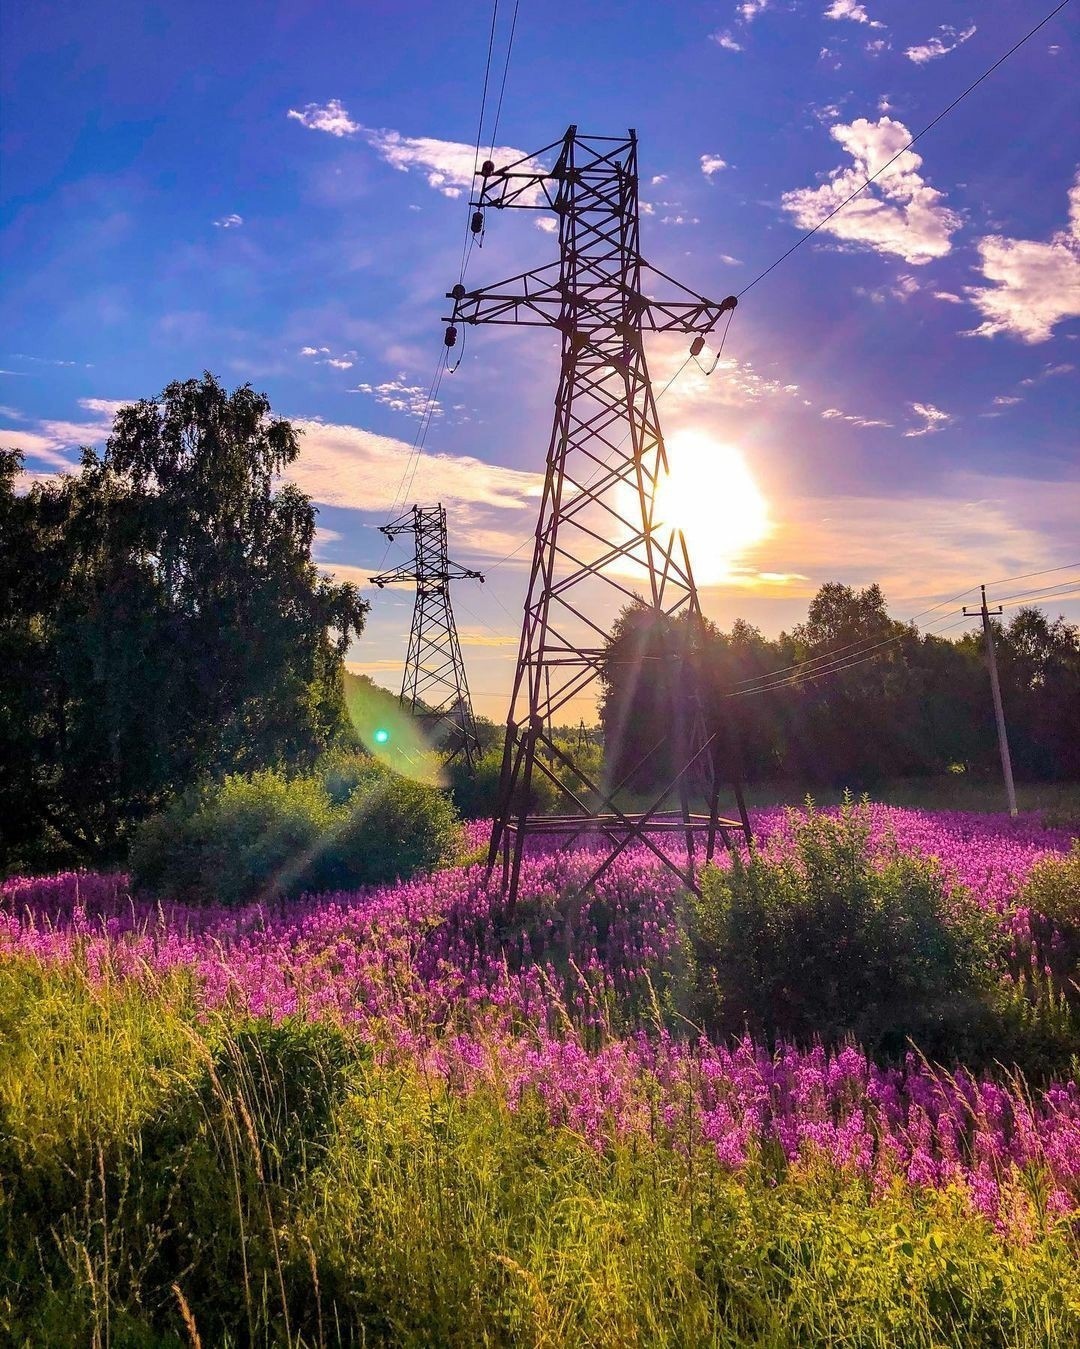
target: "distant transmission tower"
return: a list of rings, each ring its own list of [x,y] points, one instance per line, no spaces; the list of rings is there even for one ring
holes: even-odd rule
[[[380,529],[389,540],[412,532],[415,540],[414,556],[409,562],[372,578],[378,588],[394,582],[414,582],[416,591],[411,634],[399,702],[424,724],[432,741],[442,739],[451,759],[462,755],[471,767],[480,756],[480,745],[450,599],[449,582],[464,579],[485,580],[480,572],[463,568],[447,558],[446,509],[440,504],[429,507],[416,506]]]
[[[526,835],[531,833],[562,834],[568,844],[585,832],[595,833],[606,847],[589,885],[635,840],[646,846],[688,886],[696,889],[694,828],[706,828],[706,856],[711,856],[716,836],[750,831],[741,800],[739,821],[718,816],[719,735],[707,733],[689,666],[674,649],[640,676],[660,682],[670,711],[667,735],[675,775],[647,811],[630,813],[618,805],[619,784],[597,784],[549,734],[556,716],[599,677],[614,604],[638,599],[637,586],[657,616],[684,616],[700,624],[700,605],[682,532],[654,515],[657,488],[668,466],[643,346],[643,331],[693,333],[692,355],[737,300],[709,301],[647,266],[639,252],[637,138],[582,137],[572,125],[560,141],[503,168],[486,161],[472,219],[473,233],[483,232],[485,208],[554,211],[559,221],[560,259],[483,289],[454,288],[446,345],[456,343],[458,323],[552,326],[562,334],[561,369],[504,753],[498,810],[494,819],[488,864],[491,873],[501,854],[503,890],[515,902]],[[536,818],[527,812],[535,773],[547,776],[560,791],[566,814]],[[652,299],[642,284],[646,269],[681,292],[674,301]],[[689,794],[705,783],[709,801],[709,815],[691,815]],[[675,794],[679,810],[662,809]],[[541,162],[554,153],[550,171]]]

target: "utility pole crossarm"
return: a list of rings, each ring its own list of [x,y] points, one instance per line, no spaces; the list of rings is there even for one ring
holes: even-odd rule
[[[411,580],[425,583],[467,579],[476,579],[483,583],[486,579],[481,572],[465,568],[445,556],[445,549],[430,556],[432,550],[418,545],[413,559],[391,570],[371,577],[371,583],[382,589],[386,584]],[[413,508],[387,524],[379,527],[379,532],[391,540],[403,534],[423,535],[417,524],[426,516],[432,514],[431,508]],[[441,506],[435,509],[442,512]]]
[[[490,286],[468,290],[459,285],[445,297],[454,300],[453,312],[444,319],[451,324],[496,324],[555,327],[563,331],[587,332],[610,325],[611,290],[607,280],[597,282],[595,299],[586,283],[569,302],[559,276],[560,266],[558,262],[517,275]],[[724,315],[737,307],[736,297],[730,296],[719,302],[699,297],[687,301],[654,299],[628,290],[622,300],[627,312],[641,330],[658,333],[671,332],[704,335],[712,331]]]
[[[481,572],[463,567],[447,559],[446,569],[425,569],[422,577],[418,577],[416,559],[391,570],[371,577],[371,583],[380,589],[389,583],[422,580],[426,583],[432,581],[446,583],[453,580],[476,579],[483,583],[486,579]]]
[[[970,611],[966,605],[963,610],[964,617],[981,617],[988,669],[990,677],[1000,755],[1010,815],[1015,817],[1018,813],[1009,746],[1001,694],[991,617],[1004,614],[1001,606],[991,611],[987,605],[985,584],[981,588],[981,606]]]
[[[611,327],[613,306],[617,307],[623,324],[639,332],[675,332],[705,336],[738,304],[735,295],[718,302],[702,296],[644,260],[638,248],[636,223],[638,179],[636,168],[636,138],[580,137],[572,125],[562,140],[499,169],[490,159],[479,168],[480,190],[471,202],[473,237],[484,235],[486,209],[516,209],[552,211],[558,219],[561,259],[490,285],[468,290],[460,283],[446,296],[455,302],[447,323],[554,326],[566,334],[587,333]],[[672,299],[658,299],[642,291],[641,273],[652,273],[676,291]],[[571,292],[566,283],[565,264],[568,255],[576,259],[576,283]],[[557,160],[550,171],[540,167],[539,160],[558,148]],[[576,214],[584,197],[592,198],[587,220]],[[634,217],[632,235],[618,227],[631,213]],[[454,345],[453,327],[447,330],[447,347]]]

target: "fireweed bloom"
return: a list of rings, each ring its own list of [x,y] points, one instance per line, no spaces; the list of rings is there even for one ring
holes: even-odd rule
[[[616,1138],[664,1137],[675,1147],[710,1146],[723,1165],[738,1171],[768,1147],[796,1171],[825,1162],[882,1190],[891,1184],[964,1187],[973,1206],[998,1221],[1029,1168],[1040,1165],[1050,1177],[1049,1213],[1080,1211],[1080,1087],[1072,1081],[1039,1092],[933,1069],[912,1055],[901,1068],[879,1068],[853,1044],[832,1052],[781,1045],[772,1053],[748,1038],[725,1047],[665,1030],[656,997],[681,961],[678,882],[643,848],[628,849],[579,906],[564,901],[592,868],[588,839],[574,852],[558,852],[540,842],[525,859],[519,906],[511,922],[479,866],[452,869],[393,885],[239,909],[145,903],[130,896],[124,876],[75,873],[0,885],[0,958],[27,958],[47,965],[80,962],[93,978],[149,979],[179,967],[191,971],[202,1007],[273,1019],[330,1017],[352,1027],[384,1062],[418,1064],[457,1092],[493,1087],[515,1108],[528,1099],[599,1150]],[[1069,849],[1070,837],[1026,819],[873,806],[871,842],[935,857],[953,883],[966,886],[1006,925],[1016,966],[1038,961],[1027,914],[1015,906],[1015,894],[1037,858]],[[779,809],[754,812],[755,837],[768,854],[791,847],[791,817]],[[487,824],[468,825],[471,847],[486,841]]]

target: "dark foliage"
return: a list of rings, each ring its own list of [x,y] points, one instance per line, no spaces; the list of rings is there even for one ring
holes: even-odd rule
[[[617,620],[606,650],[601,711],[609,777],[641,792],[673,777],[675,740],[664,681],[673,677],[684,699],[699,698],[712,728],[721,730],[716,745],[720,764],[752,781],[782,780],[865,790],[889,778],[962,772],[979,779],[1000,773],[992,700],[981,634],[951,641],[891,620],[879,586],[859,590],[829,582],[814,596],[806,622],[772,641],[741,620],[726,634],[711,624],[656,618],[643,606],[628,606]],[[1080,778],[1080,629],[1031,608],[1020,608],[1007,625],[995,624],[995,639],[1014,770],[1020,780],[1068,781]],[[779,676],[762,692],[754,683],[776,672]],[[850,668],[827,668],[833,655]]]
[[[245,386],[228,394],[211,375],[169,385],[159,397],[120,409],[103,455],[84,450],[81,471],[15,494],[18,454],[0,455],[0,756],[6,767],[0,782],[0,868],[107,862],[121,856],[132,824],[156,810],[172,795],[204,777],[274,765],[308,765],[339,736],[342,725],[342,661],[348,639],[361,630],[367,608],[354,586],[329,583],[310,561],[316,514],[307,496],[277,478],[299,454],[298,436],[288,422],[273,418],[266,397]]]

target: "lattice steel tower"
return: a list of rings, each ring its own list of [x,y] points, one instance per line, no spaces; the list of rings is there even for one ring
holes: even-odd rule
[[[617,806],[619,785],[595,783],[553,740],[548,729],[562,710],[599,677],[614,602],[642,599],[656,614],[701,621],[697,592],[681,530],[655,516],[657,488],[668,466],[643,346],[643,331],[693,333],[692,354],[737,300],[709,301],[645,264],[639,251],[637,138],[583,137],[572,125],[560,141],[501,169],[486,161],[471,223],[475,234],[485,229],[485,208],[553,211],[558,219],[560,259],[500,283],[471,290],[455,286],[446,346],[455,343],[457,323],[547,325],[562,333],[561,368],[505,746],[499,804],[490,844],[489,873],[502,855],[502,884],[514,903],[527,833],[561,833],[568,843],[586,831],[597,832],[608,846],[588,885],[634,840],[643,843],[694,889],[694,827],[705,827],[705,852],[711,856],[716,833],[750,832],[739,791],[740,820],[719,817],[716,728],[706,730],[690,672],[674,651],[642,674],[664,682],[670,709],[671,762],[679,766],[650,809],[632,814]],[[528,814],[531,781],[537,771],[556,783],[568,812],[554,818]],[[678,299],[653,300],[642,287],[646,270],[676,288]],[[709,815],[690,815],[689,795],[707,780]],[[676,795],[678,811],[662,809]],[[541,167],[554,154],[553,168]]]
[[[442,738],[451,759],[462,755],[471,766],[480,755],[480,745],[450,599],[449,582],[464,579],[484,580],[482,573],[459,566],[448,558],[445,508],[440,504],[428,507],[415,506],[379,530],[390,540],[409,532],[415,536],[414,556],[409,562],[372,578],[378,588],[394,582],[414,582],[416,591],[411,632],[400,697],[401,704],[424,725],[432,742]]]

